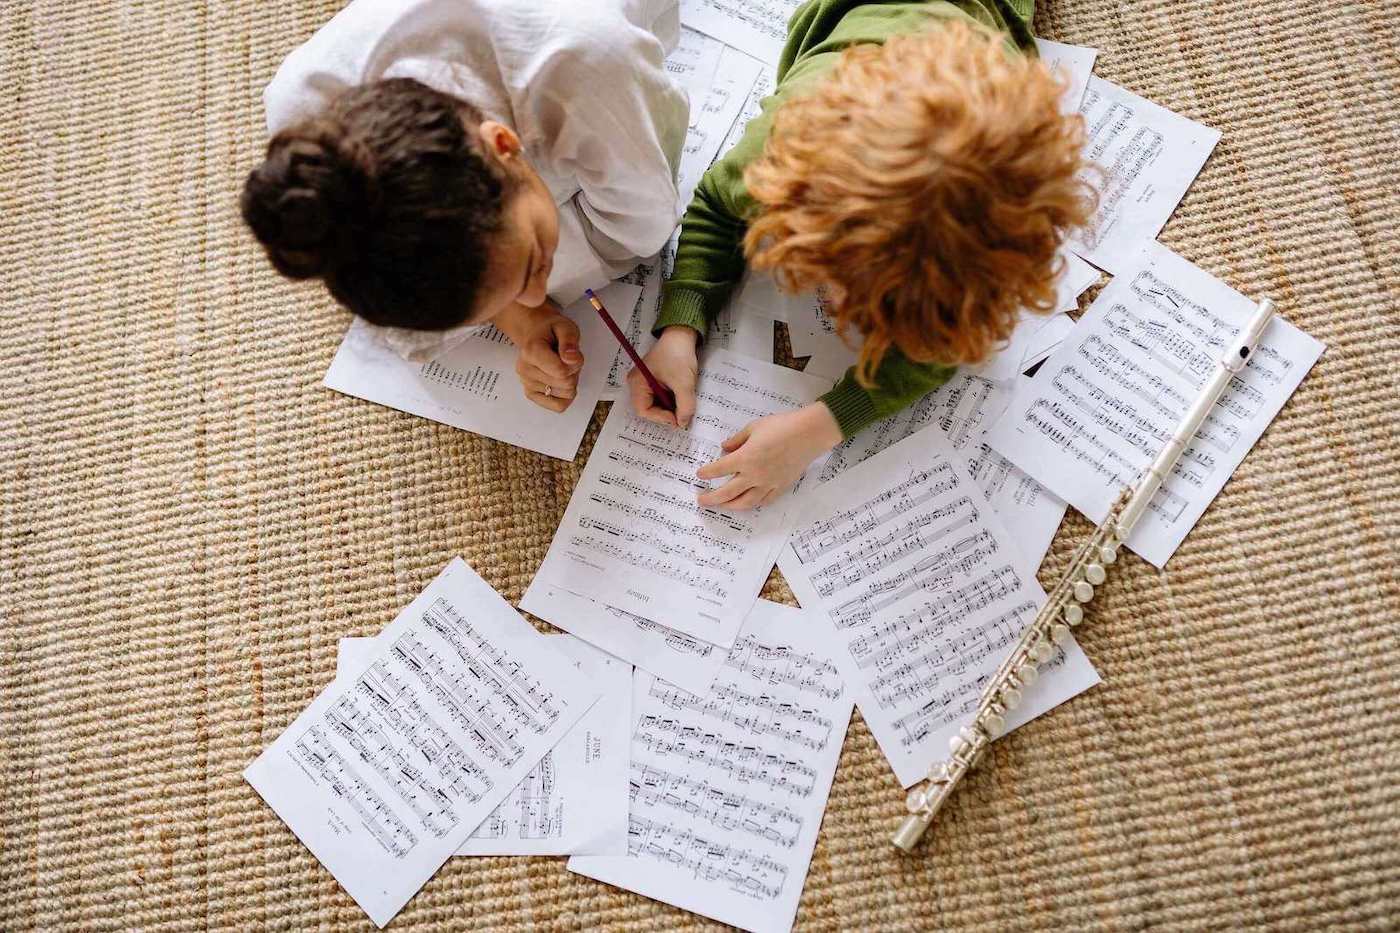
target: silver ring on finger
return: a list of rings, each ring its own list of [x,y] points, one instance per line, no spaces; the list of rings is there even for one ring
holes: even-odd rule
[[[546,385],[544,391],[544,396],[553,398],[553,389],[551,385]]]

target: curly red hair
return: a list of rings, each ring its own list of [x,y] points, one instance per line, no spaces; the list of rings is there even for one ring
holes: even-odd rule
[[[825,290],[839,333],[854,327],[864,338],[857,374],[867,386],[891,346],[916,362],[976,363],[1008,337],[1022,310],[1053,312],[1059,248],[1071,228],[1085,224],[1093,207],[1093,192],[1082,178],[1083,120],[1060,113],[1061,82],[1038,60],[1010,54],[996,33],[955,22],[930,31],[849,48],[825,80],[779,108],[763,154],[745,171],[746,186],[758,205],[744,243],[751,265],[771,271],[788,291]]]

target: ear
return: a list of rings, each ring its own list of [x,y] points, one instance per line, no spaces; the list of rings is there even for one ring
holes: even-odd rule
[[[485,149],[499,160],[506,161],[518,155],[522,149],[522,145],[518,135],[509,127],[494,120],[487,120],[480,123],[479,132]]]

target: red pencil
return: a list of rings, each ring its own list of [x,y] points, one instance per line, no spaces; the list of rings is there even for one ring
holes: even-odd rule
[[[595,293],[590,289],[586,289],[586,295],[611,332],[626,352],[649,386],[658,405],[666,410],[675,412],[675,395],[655,377],[642,360]]]

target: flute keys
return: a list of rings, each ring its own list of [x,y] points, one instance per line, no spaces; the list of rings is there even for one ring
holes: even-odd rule
[[[1087,603],[1093,598],[1094,592],[1093,586],[1086,581],[1077,581],[1073,587],[1073,594],[1075,599],[1081,603]]]
[[[986,714],[982,720],[982,724],[992,738],[1002,734],[1005,728],[1005,721],[1003,717],[995,714]]]
[[[1084,620],[1084,612],[1082,607],[1076,604],[1070,604],[1064,607],[1063,616],[1067,624],[1071,626],[1077,625]]]
[[[1001,698],[1002,705],[1009,710],[1015,709],[1019,704],[1022,697],[1021,693],[1018,689],[1008,687],[1002,691]]]
[[[1038,671],[1034,665],[1030,664],[1022,664],[1016,671],[1016,675],[1022,684],[1029,686],[1035,682],[1038,676]]]
[[[906,797],[906,807],[909,813],[916,813],[924,809],[928,804],[928,794],[926,789],[922,787],[917,787],[910,790]]]
[[[1104,583],[1106,579],[1106,570],[1101,564],[1095,563],[1091,563],[1085,569],[1085,579],[1091,584],[1096,586]]]
[[[1069,639],[1070,631],[1066,625],[1062,624],[1054,624],[1050,630],[1050,637],[1052,642],[1058,645],[1064,644]]]
[[[1101,564],[1109,565],[1113,564],[1118,558],[1118,553],[1116,548],[1110,544],[1106,544],[1101,547],[1099,551],[1099,556]]]

